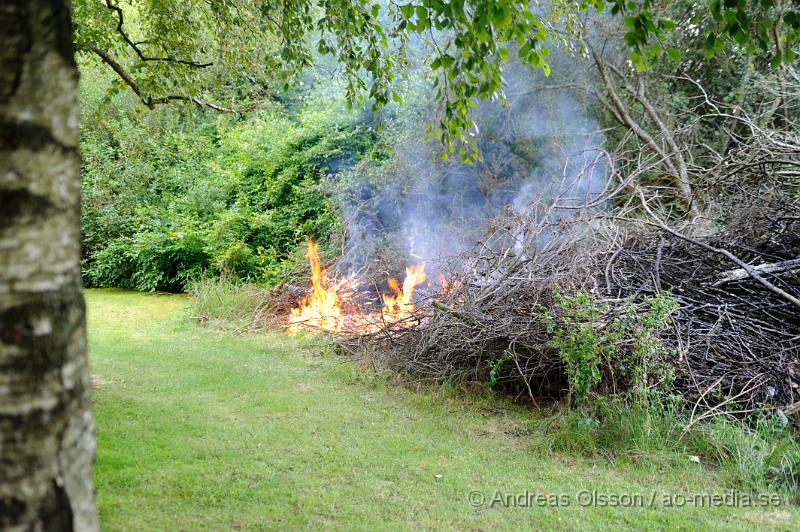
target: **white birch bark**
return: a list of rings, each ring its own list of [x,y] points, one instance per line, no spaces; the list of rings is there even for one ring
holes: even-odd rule
[[[0,4],[0,530],[97,530],[91,474],[95,443],[93,418],[89,410],[89,383],[85,334],[85,311],[80,279],[80,176],[78,143],[77,70],[73,55],[69,0],[3,0]]]

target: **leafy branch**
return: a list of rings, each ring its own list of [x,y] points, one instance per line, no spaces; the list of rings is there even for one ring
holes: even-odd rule
[[[136,54],[140,60],[144,61],[165,62],[181,64],[197,68],[206,68],[212,66],[212,62],[203,63],[191,60],[183,60],[170,57],[161,57],[149,56],[144,53],[136,42],[135,43],[123,29],[124,19],[124,14],[121,8],[110,0],[106,0],[106,6],[116,13],[117,19],[116,31]]]
[[[183,101],[192,103],[199,107],[212,109],[220,112],[233,113],[238,113],[245,112],[252,109],[253,107],[245,109],[236,109],[227,107],[192,96],[176,95],[171,95],[155,98],[144,94],[140,86],[133,78],[107,51],[95,46],[86,46],[85,49],[95,53],[105,63],[114,70],[124,83],[128,85],[139,98],[141,102],[149,108],[154,109],[156,105],[165,104],[176,101]]]

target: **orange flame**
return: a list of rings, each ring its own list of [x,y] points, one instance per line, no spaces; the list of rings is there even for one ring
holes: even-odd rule
[[[292,335],[302,329],[317,330],[325,330],[331,332],[341,332],[345,329],[367,331],[376,330],[381,320],[394,321],[409,315],[416,310],[413,298],[415,288],[427,280],[424,261],[406,269],[406,275],[402,285],[394,278],[388,279],[388,285],[393,294],[383,296],[384,307],[382,313],[375,311],[366,314],[352,305],[352,296],[358,285],[352,278],[332,283],[328,278],[326,271],[322,268],[315,243],[309,239],[307,253],[311,269],[312,284],[310,293],[301,299],[297,308],[292,309],[287,325],[287,332]]]
[[[288,333],[296,333],[301,327],[318,328],[330,331],[336,331],[340,329],[342,324],[342,310],[336,288],[330,286],[326,271],[322,270],[316,245],[313,240],[309,240],[307,254],[311,268],[312,280],[312,289],[310,294],[301,300],[298,308],[292,309],[288,324]]]
[[[458,279],[451,281],[450,282],[444,274],[439,274],[437,278],[440,289],[441,292],[447,294],[455,291],[461,288],[462,284]]]
[[[426,281],[427,277],[424,270],[426,264],[422,262],[414,266],[406,268],[406,276],[401,288],[398,282],[395,278],[388,278],[388,287],[394,292],[394,295],[383,295],[384,306],[383,311],[385,316],[396,317],[401,317],[413,312],[415,308],[412,297],[416,286]]]

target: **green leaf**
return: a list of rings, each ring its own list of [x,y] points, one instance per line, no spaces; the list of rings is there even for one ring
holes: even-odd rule
[[[717,39],[716,34],[709,32],[706,37],[705,43],[704,44],[704,48],[707,54],[710,50],[712,53],[711,58],[713,55]],[[708,55],[705,56],[708,58]]]
[[[623,25],[626,29],[630,30],[634,30],[635,28],[635,18],[632,16],[627,16],[624,20]]]
[[[656,56],[660,54],[663,50],[661,46],[657,43],[655,43],[649,48],[648,53],[648,55],[652,56]]]
[[[405,19],[409,19],[413,17],[414,11],[414,5],[412,4],[405,4],[400,6],[400,10],[402,15]]]
[[[507,26],[511,21],[511,13],[509,9],[505,6],[502,5],[497,7],[491,11],[491,16],[492,24],[497,28],[503,28]]]

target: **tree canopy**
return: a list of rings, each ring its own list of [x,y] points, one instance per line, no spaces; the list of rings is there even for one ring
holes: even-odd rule
[[[119,75],[116,91],[126,85],[150,108],[179,100],[223,111],[233,111],[252,107],[324,55],[334,56],[340,68],[348,101],[354,105],[370,104],[374,109],[403,98],[399,78],[409,65],[409,42],[421,42],[427,52],[422,60],[432,72],[439,105],[434,131],[450,153],[459,149],[462,157],[477,157],[476,145],[469,140],[474,124],[470,115],[480,99],[504,99],[503,67],[508,61],[518,61],[549,74],[548,56],[552,45],[583,34],[586,13],[591,10],[624,17],[625,38],[631,64],[639,69],[649,68],[653,59],[662,55],[679,61],[682,51],[668,45],[668,34],[679,25],[705,35],[706,58],[734,49],[744,53],[768,52],[774,67],[796,60],[795,46],[800,40],[800,14],[790,3],[777,0],[705,0],[679,18],[668,16],[665,2],[613,0],[555,0],[544,7],[526,0],[436,0],[375,2],[368,0],[189,0],[179,3],[156,0],[76,0],[74,18],[77,50],[96,55]]]

